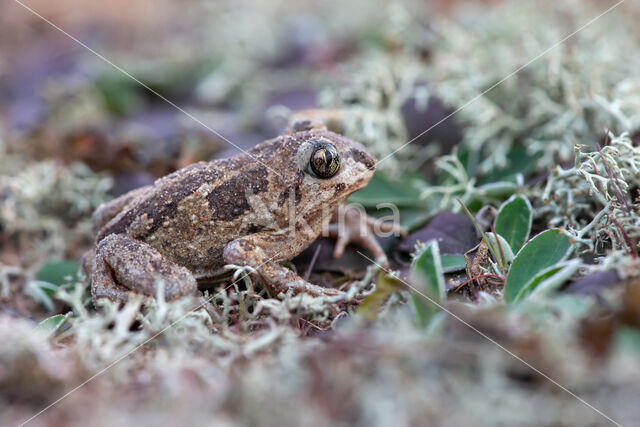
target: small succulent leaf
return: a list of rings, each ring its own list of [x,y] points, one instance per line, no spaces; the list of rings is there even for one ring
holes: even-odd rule
[[[495,229],[509,244],[514,253],[518,251],[524,244],[528,238],[531,230],[533,215],[533,210],[531,205],[527,198],[521,195],[517,195],[512,197],[501,206],[496,217],[495,224]]]
[[[571,247],[570,237],[564,232],[558,229],[549,229],[539,234],[533,238],[516,254],[506,277],[504,288],[504,298],[506,302],[514,302],[520,292],[537,274],[563,260],[567,255]]]

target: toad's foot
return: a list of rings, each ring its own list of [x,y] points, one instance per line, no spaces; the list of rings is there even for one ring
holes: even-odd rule
[[[386,223],[368,216],[360,209],[354,206],[342,205],[334,216],[334,222],[328,225],[327,231],[329,236],[337,238],[334,250],[334,257],[338,258],[342,256],[346,247],[350,243],[357,243],[370,250],[376,259],[385,267],[389,265],[387,257],[376,237],[376,234],[395,234],[405,237],[407,234],[407,229],[399,224],[393,223]]]
[[[164,295],[167,300],[172,300],[189,295],[197,295],[197,283],[190,271],[184,267],[180,266],[165,258],[155,249],[143,242],[121,235],[112,234],[106,237],[98,244],[91,271],[92,283],[92,295],[94,303],[101,298],[107,298],[115,302],[126,303],[131,292],[151,297],[156,297],[159,285],[164,287]]]

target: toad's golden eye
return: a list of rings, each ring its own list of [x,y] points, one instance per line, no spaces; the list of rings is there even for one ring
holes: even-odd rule
[[[315,145],[309,160],[309,166],[314,175],[319,178],[326,179],[330,178],[338,172],[340,165],[340,157],[338,152],[334,145],[328,142],[318,141]]]

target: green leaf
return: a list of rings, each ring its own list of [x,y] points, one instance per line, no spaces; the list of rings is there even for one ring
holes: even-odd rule
[[[463,270],[466,268],[466,258],[462,255],[441,255],[441,261],[442,269],[444,273],[448,273]]]
[[[39,323],[36,329],[42,331],[48,335],[52,335],[60,329],[67,321],[71,316],[73,312],[69,312],[66,314],[60,314],[49,317],[45,319]]]
[[[542,295],[558,288],[572,276],[582,265],[580,259],[576,259],[558,263],[542,271],[533,277],[520,291],[515,298],[514,302],[519,301],[529,296]]]
[[[377,278],[375,291],[365,297],[363,301],[357,309],[357,314],[363,317],[366,321],[370,322],[376,319],[380,307],[383,305],[390,295],[397,291],[401,290],[405,287],[400,280],[384,273],[384,271],[380,271]]]
[[[376,173],[367,185],[367,186],[353,194],[348,201],[350,203],[359,203],[366,207],[374,207],[381,203],[392,203],[399,207],[404,206],[404,207],[417,206],[423,204],[423,201],[419,199],[420,191],[416,186],[411,183],[415,179],[411,178],[407,179],[410,183],[392,181],[383,176],[379,173]]]
[[[38,280],[52,283],[58,285],[64,285],[69,281],[67,277],[73,278],[80,267],[80,263],[76,261],[66,260],[56,261],[46,263],[40,270],[37,275]]]
[[[530,203],[526,197],[519,195],[512,197],[501,206],[496,217],[495,224],[495,229],[498,234],[505,238],[514,253],[518,251],[527,240],[531,229],[533,214],[533,210]]]
[[[550,229],[539,234],[529,241],[516,255],[509,270],[505,281],[504,292],[504,299],[508,302],[514,302],[519,293],[537,274],[559,262],[567,255],[571,246],[570,237],[565,233],[558,229]]]
[[[414,259],[411,269],[411,281],[416,289],[413,289],[412,302],[416,313],[417,323],[422,327],[426,327],[431,318],[440,308],[432,302],[434,301],[438,303],[445,297],[445,291],[443,270],[437,241],[433,240],[426,244],[423,249]]]

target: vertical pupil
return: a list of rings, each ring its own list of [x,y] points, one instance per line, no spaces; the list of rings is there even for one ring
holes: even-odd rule
[[[339,157],[334,147],[328,144],[322,144],[313,151],[310,161],[311,168],[316,175],[322,178],[329,178],[334,175],[338,168],[339,162]]]
[[[315,159],[315,164],[318,169],[319,170],[324,172],[326,171],[326,167],[328,163],[327,156],[327,150],[325,149],[321,149],[316,152]]]

